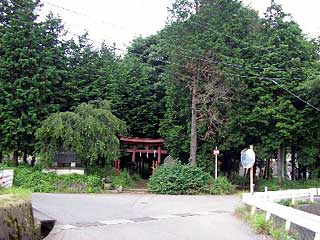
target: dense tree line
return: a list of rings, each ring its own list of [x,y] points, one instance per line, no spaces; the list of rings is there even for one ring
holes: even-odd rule
[[[0,12],[0,135],[0,155],[12,153],[15,164],[19,156],[35,155],[35,133],[42,121],[52,113],[69,111],[80,104],[99,99],[110,101],[114,115],[127,123],[129,135],[143,137],[163,137],[172,156],[204,168],[208,171],[213,170],[212,151],[217,144],[222,151],[222,170],[231,173],[239,168],[239,152],[245,147],[253,143],[258,157],[258,165],[264,169],[263,174],[267,179],[270,175],[270,159],[278,159],[281,180],[286,174],[284,161],[286,153],[292,154],[293,177],[303,177],[308,169],[315,176],[319,175],[320,163],[320,123],[319,112],[302,101],[299,97],[316,107],[320,105],[319,40],[305,37],[298,25],[273,1],[262,19],[257,13],[236,0],[176,0],[169,11],[170,15],[166,27],[153,36],[135,39],[124,56],[117,56],[114,47],[103,44],[97,48],[93,46],[87,34],[66,41],[61,37],[66,33],[60,20],[51,14],[43,22],[37,21],[36,9],[40,7],[40,2],[32,0],[1,1]]]

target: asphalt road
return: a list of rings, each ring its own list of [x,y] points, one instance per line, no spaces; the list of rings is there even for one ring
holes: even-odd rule
[[[209,240],[230,240],[259,239],[250,229],[249,226],[234,216],[233,212],[235,208],[241,205],[240,196],[171,196],[144,194],[32,194],[32,201],[33,207],[53,218],[57,221],[53,230],[46,239],[102,239],[123,240],[139,238],[139,240],[185,240],[190,239]]]

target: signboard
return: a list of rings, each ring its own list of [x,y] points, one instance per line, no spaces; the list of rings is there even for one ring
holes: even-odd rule
[[[253,166],[255,162],[255,151],[254,153],[253,149],[245,149],[241,151],[241,163],[244,168],[249,168],[253,167]]]
[[[219,155],[219,153],[220,153],[218,149],[215,149],[213,152],[214,155]]]
[[[8,188],[13,186],[13,180],[14,174],[14,170],[0,170],[0,187],[4,188]]]

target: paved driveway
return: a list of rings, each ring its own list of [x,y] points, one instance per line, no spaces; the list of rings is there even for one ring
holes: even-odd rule
[[[171,196],[144,194],[32,194],[32,201],[33,207],[40,211],[57,220],[56,226],[46,239],[96,239],[129,240],[137,238],[140,240],[177,240],[194,239],[205,240],[224,239],[228,240],[257,239],[256,235],[252,232],[248,226],[233,215],[234,209],[240,205],[240,196]]]

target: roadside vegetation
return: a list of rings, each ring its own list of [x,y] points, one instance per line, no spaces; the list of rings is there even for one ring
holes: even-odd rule
[[[250,224],[250,225],[254,230],[257,234],[268,235],[272,237],[272,239],[277,240],[292,240],[299,239],[292,236],[287,232],[285,231],[284,226],[278,227],[274,221],[275,220],[266,220],[266,217],[264,213],[256,213],[252,215],[250,213],[250,208],[248,207],[241,207],[236,209],[235,214]]]
[[[278,202],[280,205],[292,207],[295,206],[305,205],[308,204],[308,205],[311,204],[315,204],[315,203],[309,200],[295,200],[294,204],[293,202],[292,204],[292,199],[283,199]]]
[[[304,179],[293,181],[287,180],[283,180],[281,187],[279,184],[279,180],[277,178],[273,178],[268,180],[260,179],[257,184],[258,184],[258,191],[264,191],[264,186],[268,187],[268,190],[273,191],[279,190],[294,189],[300,189],[315,188],[319,188],[320,186],[320,180],[319,178],[311,179]]]
[[[289,180],[283,180],[281,185],[280,187],[279,180],[276,176],[272,178],[266,179],[260,178],[255,181],[256,191],[265,191],[265,187],[267,187],[269,192],[270,191],[284,190],[291,189],[300,189],[315,188],[319,188],[320,186],[320,180],[319,178],[311,179],[302,179],[293,181]],[[250,180],[249,177],[237,176],[233,178],[232,178],[231,182],[240,190],[248,189]]]
[[[32,192],[72,192],[76,193],[83,192],[89,193],[100,192],[102,189],[102,181],[100,177],[95,175],[80,175],[76,174],[68,175],[61,175],[59,176],[53,173],[42,173],[40,167],[33,167],[22,165],[14,168],[14,187],[21,189],[25,189]],[[10,190],[6,190],[10,192]]]
[[[27,165],[20,165],[16,167],[11,167],[5,164],[0,164],[0,169],[14,169],[14,183],[13,181],[14,188],[0,188],[0,194],[18,195],[25,196],[30,195],[31,192],[43,192],[48,193],[52,192],[69,193],[98,193],[103,191],[103,183],[110,183],[113,189],[117,189],[120,187],[124,189],[133,187],[137,182],[141,181],[141,177],[137,174],[132,176],[125,170],[121,170],[119,174],[113,169],[111,168],[100,170],[100,175],[98,170],[90,168],[85,175],[74,174],[68,175],[57,175],[54,173],[43,173],[41,167],[39,166],[32,167]]]

